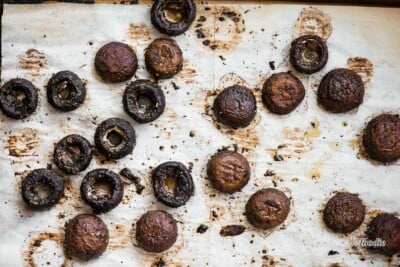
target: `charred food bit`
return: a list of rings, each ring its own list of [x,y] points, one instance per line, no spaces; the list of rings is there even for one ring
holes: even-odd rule
[[[234,236],[242,234],[245,230],[245,227],[242,225],[228,225],[223,227],[222,227],[220,231],[220,235],[224,237],[229,236]]]

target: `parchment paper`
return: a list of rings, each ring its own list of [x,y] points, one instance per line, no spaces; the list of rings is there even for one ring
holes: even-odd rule
[[[39,107],[33,115],[22,121],[12,120],[1,114],[0,189],[0,266],[137,266],[399,266],[399,257],[388,258],[371,254],[356,243],[355,238],[364,237],[363,232],[371,217],[381,211],[399,212],[399,163],[385,166],[368,161],[359,148],[359,135],[368,120],[384,111],[400,113],[400,9],[335,6],[309,6],[281,4],[198,4],[197,19],[188,32],[175,38],[184,53],[185,62],[183,71],[172,79],[159,81],[166,95],[167,107],[165,112],[156,122],[139,125],[129,118],[122,110],[122,93],[126,83],[106,84],[95,73],[93,62],[96,51],[108,41],[121,41],[133,46],[139,58],[139,68],[134,78],[149,78],[143,59],[145,46],[160,35],[150,24],[149,5],[130,6],[106,4],[86,5],[51,3],[36,5],[5,5],[2,27],[2,84],[11,78],[20,77],[30,80],[40,89]],[[20,182],[28,171],[51,163],[54,144],[67,134],[82,134],[92,142],[96,124],[113,116],[127,119],[133,124],[137,134],[137,144],[132,154],[116,162],[106,162],[97,154],[87,170],[75,176],[62,175],[66,180],[65,196],[54,208],[39,212],[27,210],[20,196]],[[64,223],[77,214],[91,211],[79,196],[80,181],[87,171],[103,166],[117,172],[126,166],[138,173],[146,187],[141,196],[136,194],[134,185],[126,185],[123,203],[110,212],[100,215],[110,229],[110,243],[108,249],[100,258],[85,263],[63,258],[62,237]],[[291,114],[284,116],[272,115],[261,103],[260,88],[270,74],[291,69],[287,60],[288,48],[293,37],[308,31],[315,31],[327,39],[330,54],[327,66],[321,72],[308,76],[295,73],[306,86],[306,96],[302,104]],[[317,106],[315,93],[321,77],[334,67],[345,67],[348,63],[359,72],[367,83],[364,103],[355,111],[344,114],[329,114]],[[223,127],[218,129],[209,106],[218,90],[234,83],[242,83],[253,89],[258,99],[258,113],[253,123],[246,129],[233,132]],[[196,188],[195,194],[185,206],[176,209],[168,208],[155,200],[149,181],[150,169],[167,160],[178,160],[191,167]],[[243,190],[230,196],[222,194],[211,188],[206,178],[205,168],[209,157],[222,147],[235,145],[251,161],[252,171],[251,180]],[[175,245],[165,253],[157,254],[146,253],[135,245],[132,235],[134,222],[148,209],[166,209],[178,220],[179,236]],[[264,232],[255,229],[244,219],[244,206],[249,196],[259,189],[276,186],[292,197],[291,213],[285,223],[273,231]],[[323,225],[320,212],[329,197],[338,189],[359,193],[367,208],[368,214],[362,227],[349,235],[334,234]],[[87,82],[87,100],[78,110],[62,114],[54,109],[46,101],[45,86],[51,75],[61,70],[72,70]],[[247,229],[242,235],[234,237],[220,237],[221,226],[242,223]],[[203,235],[195,232],[201,223],[210,227]],[[200,28],[207,38],[197,38]],[[315,19],[301,20],[310,13]],[[211,42],[207,45],[202,44],[206,39]]]

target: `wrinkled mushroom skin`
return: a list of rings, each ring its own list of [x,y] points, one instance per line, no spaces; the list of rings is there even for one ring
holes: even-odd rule
[[[66,173],[71,174],[76,174],[86,169],[89,165],[91,161],[92,157],[92,148],[90,142],[85,138],[81,136],[76,134],[72,134],[65,137],[58,142],[55,147],[53,154],[54,162],[58,168]]]
[[[182,206],[190,199],[194,192],[194,183],[191,175],[188,169],[183,164],[179,162],[169,161],[161,164],[155,168],[152,174],[152,184],[154,193],[156,198],[164,204],[170,207],[177,207]]]
[[[318,91],[318,100],[319,104],[323,106],[327,111],[334,113],[341,113],[346,112],[352,110],[357,107],[363,102],[364,92],[364,84],[361,78],[358,74],[351,70],[347,69],[336,69],[327,73],[323,78],[319,86]]]
[[[219,152],[218,152],[212,156],[208,163],[207,174],[208,172],[208,177],[215,188],[222,192],[229,193],[233,193],[240,190],[248,183],[250,176],[250,166],[247,160],[240,154],[236,152],[224,150]]]
[[[378,238],[386,242],[385,246],[370,247],[371,250],[384,255],[388,256],[392,256],[400,251],[400,219],[392,214],[384,213],[375,217],[369,224],[366,233],[370,240],[374,240]]]
[[[159,38],[154,41],[146,48],[145,55],[145,62],[147,70],[157,79],[166,79],[171,78],[181,71],[183,64],[183,58],[181,49],[175,41],[171,39],[163,38]]]
[[[121,82],[127,80],[132,77],[135,73],[137,69],[138,65],[138,60],[136,54],[132,48],[126,44],[118,42],[110,42],[99,49],[95,57],[95,67],[99,75],[105,82],[109,82],[114,83]]]
[[[274,74],[268,78],[264,84],[262,92],[262,99],[265,106],[272,112],[278,114],[287,114],[291,112],[301,103],[304,98],[305,94],[305,89],[301,81],[296,77],[289,73],[285,73],[280,73]]]
[[[228,126],[235,129],[248,126],[255,116],[257,111],[256,100],[254,95],[251,90],[243,86],[238,85],[234,85],[226,88],[220,93],[216,97],[213,104],[213,111],[216,118],[219,122]]]
[[[109,118],[101,123],[97,128],[94,137],[95,145],[99,152],[105,156],[110,159],[118,159],[122,158],[131,153],[136,144],[136,135],[135,131],[129,122],[123,119],[117,118]]]
[[[326,225],[333,231],[339,233],[349,233],[355,230],[363,223],[365,215],[365,207],[362,202],[358,195],[345,192],[338,193],[329,200],[326,205],[323,214],[323,218]]]
[[[124,190],[124,188],[119,175],[112,171],[105,169],[100,168],[91,171],[86,174],[82,181],[80,189],[82,198],[88,205],[92,207],[94,213],[98,213],[107,212],[116,207],[122,201]],[[98,193],[95,186],[98,183],[102,183],[108,185],[108,190],[105,192]]]
[[[24,201],[30,208],[38,210],[49,208],[53,206],[58,203],[62,196],[64,191],[64,180],[59,177],[56,173],[50,170],[41,168],[42,169],[36,169],[32,171],[27,175],[22,182],[22,197]]]
[[[270,188],[262,189],[253,194],[248,201],[245,208],[246,212],[246,216],[248,220],[254,227],[262,229],[270,229],[279,225],[284,222],[287,217],[290,210],[290,201],[288,197],[282,192],[276,189]]]
[[[22,119],[27,117],[33,113],[36,109],[38,104],[38,90],[30,81],[20,78],[16,78],[10,80],[3,85],[0,90],[0,108],[5,115],[11,118],[16,119]]]
[[[84,84],[80,78],[74,73],[69,71],[61,71],[52,76],[47,85],[47,98],[49,103],[55,108],[61,111],[71,111],[76,109],[84,102],[86,95],[86,90]]]
[[[155,28],[162,33],[172,36],[176,36],[181,34],[185,32],[190,26],[194,20],[196,15],[196,7],[195,3],[191,0],[155,0],[151,10],[151,21]],[[169,18],[167,14],[168,12],[176,14],[173,20]]]
[[[80,214],[67,222],[65,226],[65,238],[64,245],[68,256],[77,258],[81,260],[86,261],[96,258],[103,254],[106,250],[109,242],[109,232],[107,227],[103,221],[97,216],[89,214]]]
[[[369,122],[364,130],[362,141],[365,150],[372,159],[379,161],[383,163],[390,163],[396,161],[400,158],[400,120],[399,115],[389,114],[381,114],[373,119]]]
[[[165,106],[165,97],[163,92],[161,88],[155,83],[149,80],[136,80],[128,85],[124,91],[123,100],[123,106],[126,113],[130,116],[137,122],[142,123],[146,123],[151,122],[157,119],[164,112]]]
[[[293,67],[298,71],[302,73],[309,74],[315,73],[321,70],[326,64],[328,60],[328,49],[326,43],[323,39],[318,36],[314,35],[304,35],[292,41],[291,45],[290,56],[290,61]]]
[[[158,253],[169,249],[176,242],[178,234],[178,230],[176,222],[172,216],[168,213],[164,211],[158,210],[147,211],[137,222],[136,225],[136,232],[135,237],[139,247],[143,249],[148,252],[154,252]]]

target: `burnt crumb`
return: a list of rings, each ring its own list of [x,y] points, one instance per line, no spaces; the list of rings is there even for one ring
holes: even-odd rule
[[[128,179],[133,182],[136,188],[136,192],[140,195],[145,188],[146,187],[141,184],[141,178],[134,175],[129,169],[125,168],[120,171],[120,175]]]
[[[245,227],[242,225],[228,225],[223,227],[222,227],[220,231],[220,235],[224,237],[229,236],[236,236],[241,234],[245,231]]]
[[[165,150],[164,149],[164,146],[160,146],[159,149],[161,151]]]
[[[218,217],[218,215],[216,211],[214,210],[211,211],[211,212],[213,219],[217,219]]]
[[[201,39],[205,38],[205,36],[202,30],[203,29],[196,29],[195,31],[197,35],[198,40],[199,39]],[[201,26],[200,24],[199,28]]]
[[[196,229],[196,232],[201,234],[205,233],[208,229],[210,227],[206,226],[208,225],[202,224]]]
[[[190,138],[191,137],[194,137],[195,135],[195,131],[193,130],[192,129],[189,133]]]
[[[35,240],[33,244],[34,247],[40,247],[41,246],[41,242],[43,241],[39,240]]]
[[[189,172],[192,172],[194,164],[192,163],[194,162],[189,162],[188,164],[188,168]]]
[[[311,125],[314,129],[316,127],[316,123],[314,122],[310,122]]]
[[[171,83],[173,87],[175,90],[179,90],[180,88],[173,80]]]
[[[153,267],[165,267],[167,266],[165,261],[161,258],[157,260],[150,266]]]
[[[284,161],[284,158],[280,155],[277,153],[275,153],[273,160],[276,161]]]
[[[227,60],[221,55],[219,55],[219,58],[223,61]]]
[[[221,16],[221,17],[218,18],[219,21],[225,21],[225,18]]]
[[[337,251],[331,250],[328,252],[328,256],[330,256],[335,255],[340,253]]]
[[[205,11],[210,11],[212,9],[209,7],[205,7]]]
[[[217,49],[219,47],[216,45],[212,45],[209,47],[213,50]]]
[[[203,45],[208,46],[210,44],[210,40],[205,40],[201,43],[203,43]]]
[[[269,61],[269,65],[271,69],[271,70],[275,70],[275,61]]]
[[[200,16],[197,21],[200,22],[205,22],[206,21],[206,17],[204,16]]]
[[[272,169],[268,169],[264,174],[265,177],[272,176],[276,175],[275,174],[275,173]]]

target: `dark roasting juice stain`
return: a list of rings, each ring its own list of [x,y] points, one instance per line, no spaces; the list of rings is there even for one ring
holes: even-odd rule
[[[188,60],[187,59],[183,59],[183,64],[182,69],[176,76],[183,80],[186,84],[195,83],[196,81],[197,73],[195,69],[190,64]]]
[[[35,149],[40,145],[40,139],[37,135],[38,131],[34,129],[29,128],[25,128],[20,131],[22,132],[14,133],[9,135],[4,138],[5,145],[5,149],[8,150],[8,154],[11,156],[19,157],[34,156],[38,156],[35,153]]]
[[[308,152],[312,149],[313,145],[313,139],[319,137],[321,134],[319,126],[319,121],[315,120],[310,125],[306,130],[296,127],[292,128],[286,127],[283,130],[283,134],[284,140],[280,145],[275,148],[267,148],[266,150],[275,161],[282,161],[287,160],[292,158],[296,159],[303,154]],[[281,160],[275,160],[279,158]]]
[[[41,70],[44,69],[48,69],[48,62],[45,54],[35,49],[28,49],[25,53],[19,57],[19,67],[22,69],[26,70],[29,75],[33,76],[37,76],[39,75]]]
[[[55,242],[58,246],[62,248],[63,246],[63,238],[61,233],[42,232],[36,236],[28,240],[27,248],[23,253],[24,261],[24,265],[28,267],[36,267],[37,265],[34,258],[35,253],[39,252],[41,248],[42,243],[49,240]],[[62,267],[66,267],[71,266],[70,261],[65,257],[64,256],[64,260],[61,266]],[[50,263],[51,266],[51,262],[47,262]]]
[[[129,231],[125,225],[121,224],[113,224],[113,225],[109,227],[110,233],[110,239],[108,247],[108,249],[113,250],[123,249],[127,247],[130,243],[130,238]]]
[[[311,7],[309,8],[304,8],[301,12],[294,26],[293,33],[293,37],[296,38],[301,36],[310,34],[319,36],[323,39],[328,39],[332,32],[332,27],[331,20],[330,16],[326,13],[316,8]]]
[[[369,83],[371,81],[373,74],[373,64],[369,59],[361,57],[352,57],[354,58],[349,58],[347,61],[347,68],[348,68],[359,74],[365,84]]]
[[[128,38],[134,41],[138,41],[139,40],[143,41],[147,41],[151,40],[150,33],[150,28],[146,25],[142,23],[131,23],[126,31]]]
[[[198,11],[199,15],[194,24],[194,34],[199,42],[205,47],[213,51],[230,51],[234,49],[240,41],[241,35],[245,28],[243,17],[240,11],[231,6],[218,6]],[[209,17],[213,16],[213,18]]]

